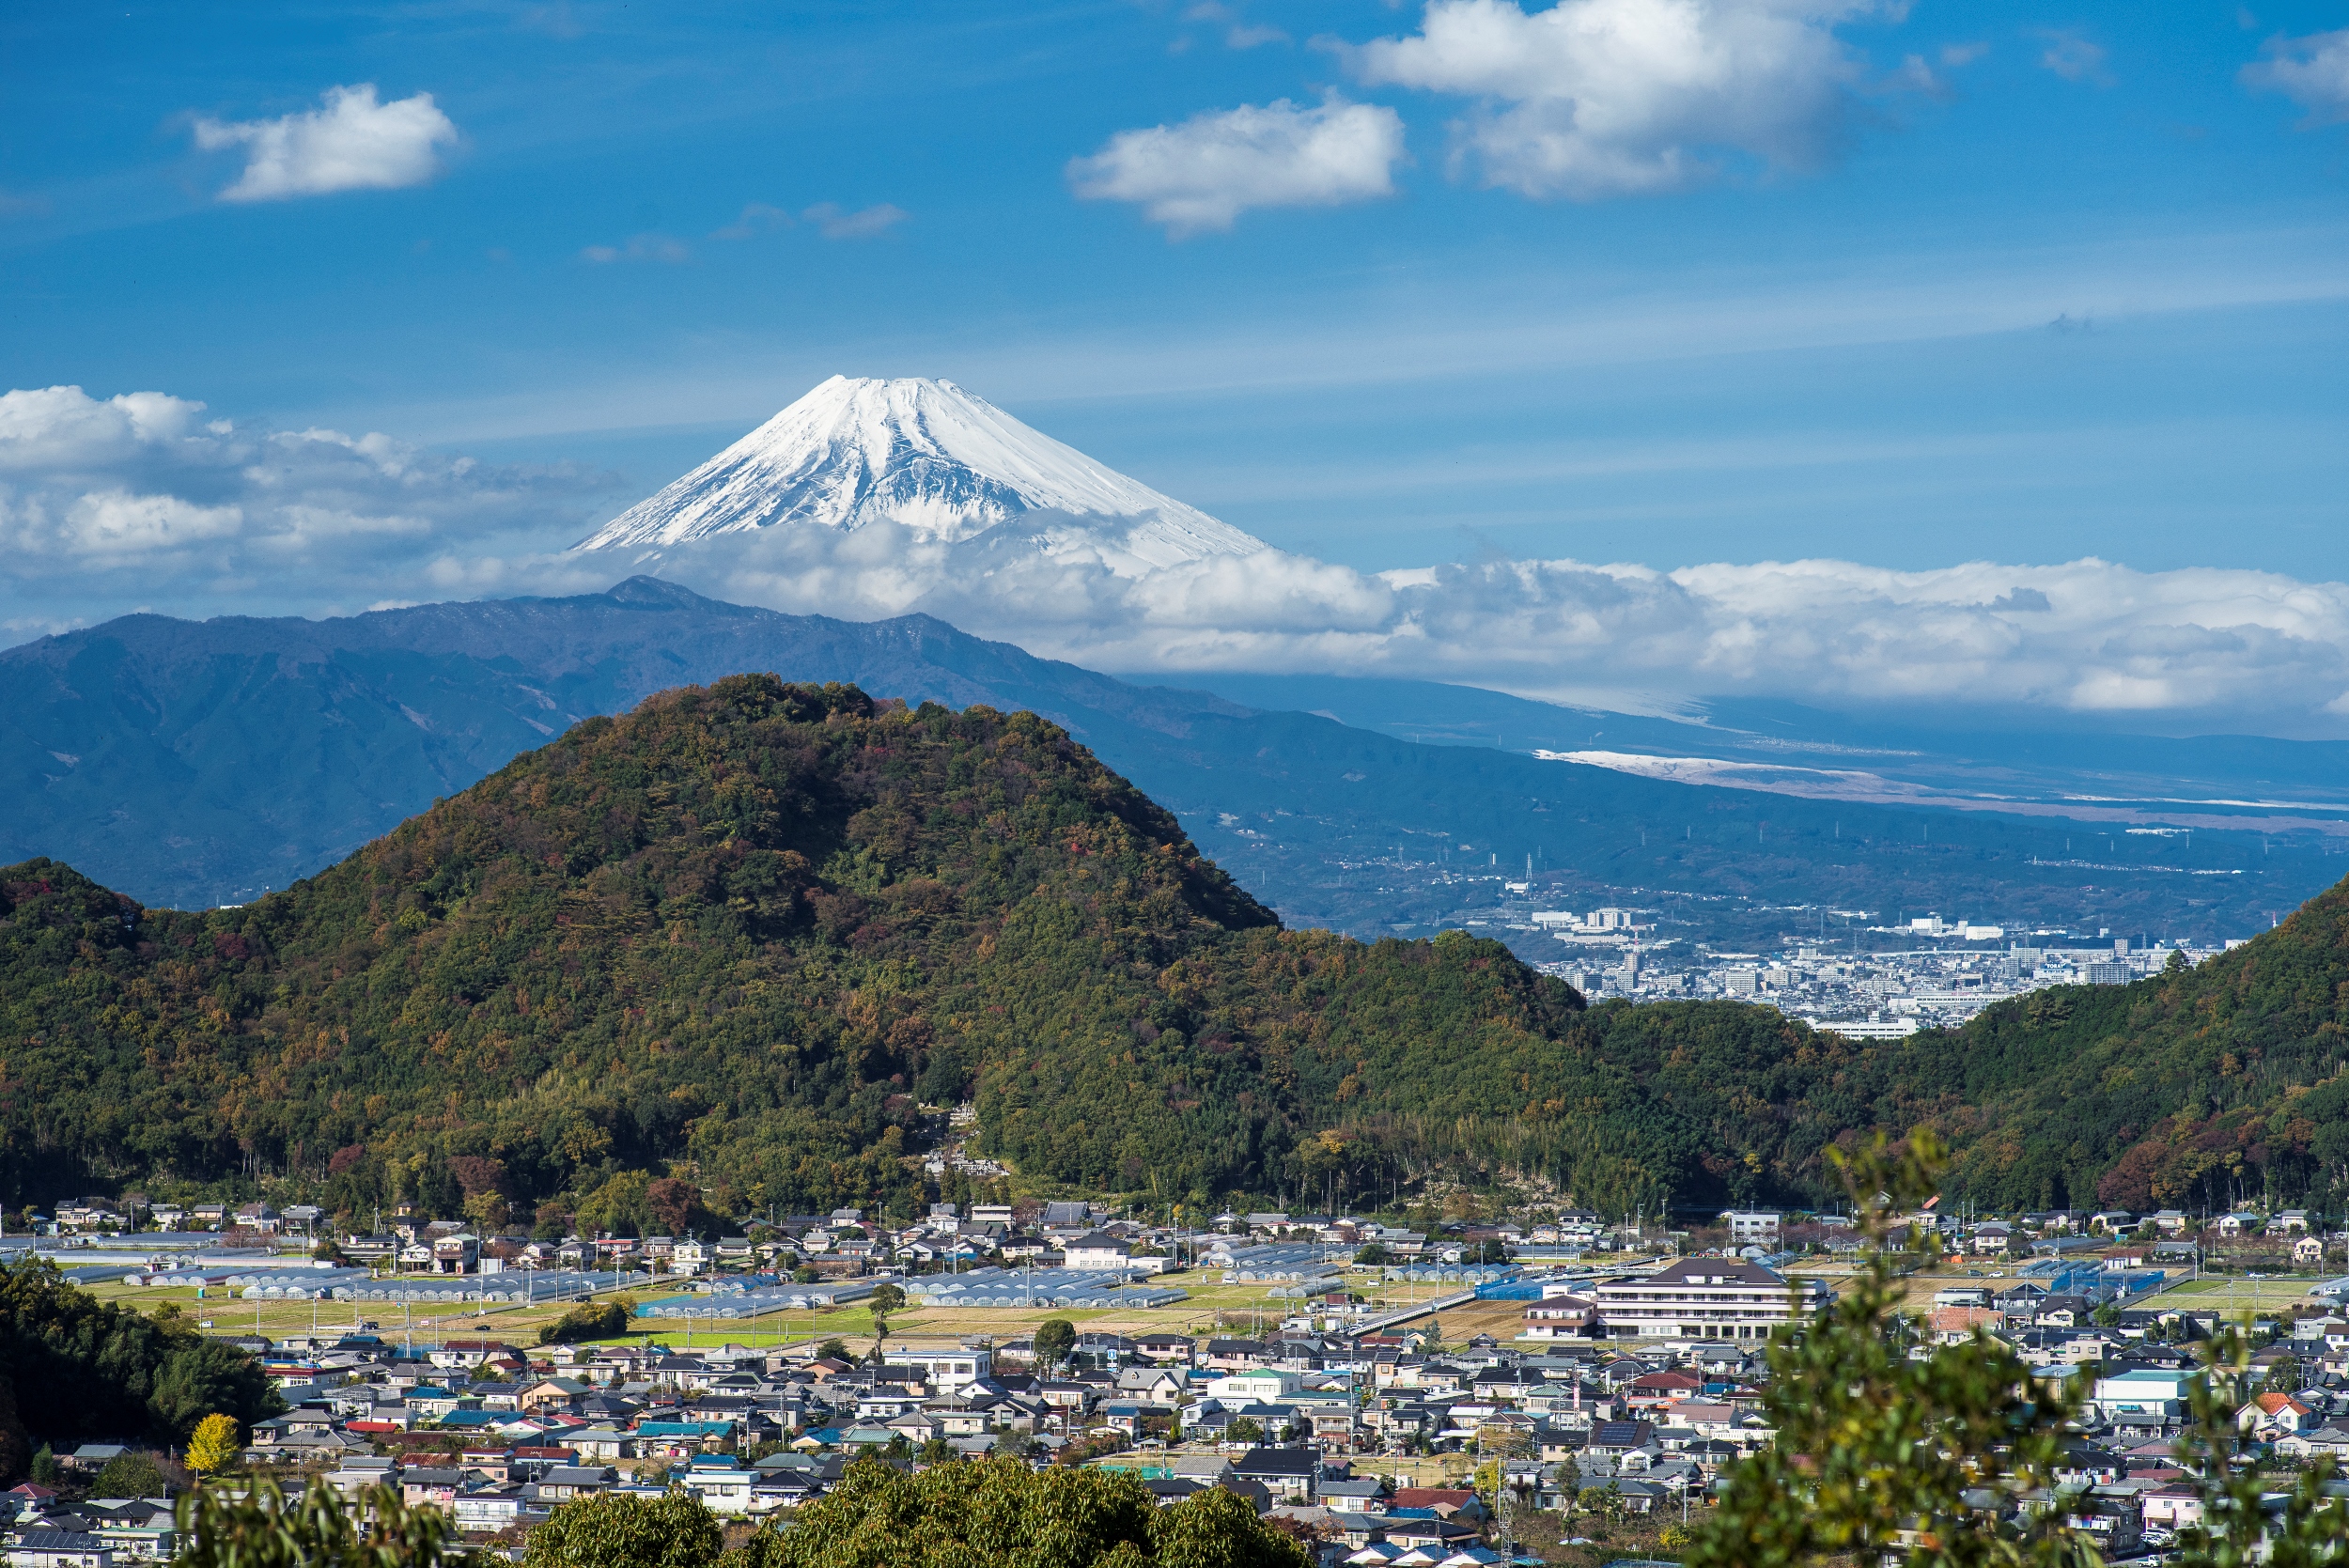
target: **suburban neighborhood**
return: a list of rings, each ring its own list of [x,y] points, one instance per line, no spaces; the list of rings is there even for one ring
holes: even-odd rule
[[[1534,1221],[1408,1228],[1344,1216],[1221,1213],[1195,1231],[1075,1203],[938,1206],[915,1224],[887,1225],[848,1210],[746,1226],[741,1235],[520,1240],[403,1213],[381,1231],[326,1236],[315,1213],[199,1205],[180,1213],[85,1197],[57,1204],[33,1247],[81,1283],[133,1295],[194,1288],[208,1328],[257,1356],[286,1409],[240,1434],[239,1474],[325,1482],[355,1506],[386,1484],[481,1545],[514,1552],[564,1504],[584,1497],[692,1495],[723,1521],[788,1519],[867,1456],[909,1470],[988,1455],[1132,1471],[1164,1505],[1213,1486],[1229,1490],[1333,1565],[1467,1568],[1612,1529],[1663,1531],[1708,1508],[1726,1467],[1776,1439],[1764,1409],[1771,1339],[1826,1312],[1866,1239],[1837,1217],[1733,1209],[1676,1234],[1563,1211]],[[2109,1558],[2157,1552],[2201,1506],[2175,1458],[2201,1342],[2255,1302],[2256,1390],[2238,1412],[2242,1433],[2286,1469],[2349,1455],[2349,1279],[2279,1281],[2242,1265],[2321,1266],[2342,1243],[2310,1213],[2057,1212],[1963,1219],[1926,1209],[1902,1217],[1934,1261],[1909,1282],[1919,1352],[1987,1335],[2083,1397],[2061,1472]],[[174,1556],[172,1498],[93,1494],[126,1445],[88,1444],[8,1492],[10,1568],[100,1568]],[[501,1317],[561,1307],[537,1336],[501,1333]],[[609,1320],[576,1338],[565,1327],[592,1308]],[[941,1338],[933,1320],[974,1326]],[[309,1332],[275,1327],[307,1312]]]

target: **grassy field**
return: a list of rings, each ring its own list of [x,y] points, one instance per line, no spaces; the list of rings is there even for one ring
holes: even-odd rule
[[[272,1339],[358,1330],[369,1324],[385,1337],[428,1341],[477,1334],[524,1345],[536,1343],[539,1327],[559,1318],[569,1304],[412,1304],[244,1300],[228,1293],[199,1301],[194,1287],[143,1288],[102,1282],[88,1288],[99,1296],[151,1312],[168,1303],[217,1333],[256,1332]],[[1271,1296],[1265,1282],[1225,1284],[1215,1269],[1163,1275],[1154,1281],[1185,1290],[1188,1299],[1158,1309],[927,1309],[916,1303],[888,1318],[890,1341],[911,1344],[949,1343],[982,1335],[1002,1339],[1024,1337],[1049,1318],[1066,1318],[1084,1330],[1128,1333],[1174,1330],[1197,1335],[1268,1333],[1299,1304]],[[789,1347],[838,1337],[859,1350],[870,1345],[874,1327],[869,1310],[853,1304],[835,1311],[782,1312],[754,1319],[639,1319],[651,1343],[699,1348],[727,1344]],[[1439,1313],[1443,1339],[1457,1344],[1482,1332],[1507,1343],[1518,1334],[1525,1302],[1495,1300],[1453,1307]],[[1389,1284],[1373,1270],[1348,1271],[1348,1285],[1382,1311],[1404,1309],[1459,1291],[1457,1284]],[[677,1281],[664,1281],[623,1293],[646,1299],[678,1293]]]
[[[193,1287],[142,1288],[102,1282],[89,1287],[95,1296],[151,1312],[168,1303],[218,1333],[257,1332],[272,1338],[359,1330],[366,1323],[388,1337],[410,1335],[421,1340],[478,1334],[524,1344],[535,1343],[539,1327],[559,1318],[569,1304],[413,1304],[245,1300],[227,1293],[201,1300]],[[1264,1282],[1225,1284],[1216,1270],[1163,1275],[1159,1281],[1185,1291],[1189,1299],[1159,1309],[926,1309],[915,1303],[888,1318],[892,1342],[954,1342],[967,1336],[1021,1337],[1050,1318],[1066,1318],[1086,1330],[1133,1333],[1172,1330],[1199,1335],[1269,1331],[1299,1304],[1270,1296]],[[642,1319],[651,1342],[678,1346],[798,1345],[837,1337],[860,1347],[870,1343],[873,1327],[870,1311],[854,1304],[830,1312],[788,1312],[753,1319]],[[1457,1340],[1483,1331],[1506,1339],[1517,1332],[1522,1303],[1493,1302],[1444,1314],[1445,1337]],[[1455,1286],[1397,1286],[1386,1299],[1398,1308],[1453,1291]],[[674,1281],[621,1292],[646,1298],[677,1292]],[[1382,1284],[1365,1273],[1352,1282],[1377,1299]]]
[[[2316,1300],[2308,1294],[2310,1286],[2330,1276],[2310,1276],[2248,1281],[2238,1278],[2212,1278],[2182,1281],[2164,1290],[2148,1305],[2217,1307],[2229,1312],[2237,1310],[2278,1313]]]

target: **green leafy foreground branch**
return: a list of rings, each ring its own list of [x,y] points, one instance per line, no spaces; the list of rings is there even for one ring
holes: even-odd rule
[[[942,1463],[910,1476],[869,1457],[850,1465],[841,1483],[786,1523],[770,1521],[734,1551],[725,1551],[721,1525],[700,1500],[676,1489],[661,1498],[610,1493],[567,1502],[531,1532],[522,1568],[1310,1568],[1310,1558],[1295,1541],[1261,1522],[1247,1500],[1212,1487],[1163,1509],[1142,1481],[1121,1472],[1050,1467],[1039,1472],[1011,1458]],[[189,1543],[175,1568],[426,1568],[469,1561],[444,1518],[431,1508],[407,1506],[393,1487],[364,1494],[351,1508],[320,1480],[290,1501],[272,1482],[241,1493],[212,1485],[182,1500],[178,1521]]]
[[[1771,1379],[1762,1405],[1777,1442],[1732,1470],[1719,1506],[1691,1546],[1691,1568],[1773,1568],[1841,1558],[1868,1562],[1893,1554],[1918,1568],[2092,1564],[2103,1560],[2081,1513],[2085,1494],[2057,1484],[2085,1374],[2058,1380],[2037,1374],[2008,1345],[1977,1328],[1968,1342],[1912,1354],[1913,1329],[1899,1313],[1900,1280],[1926,1256],[1901,1219],[1933,1195],[1944,1151],[1928,1131],[1903,1143],[1833,1152],[1873,1248],[1866,1266],[1824,1316],[1780,1331],[1767,1353]],[[2344,1509],[2326,1490],[2329,1468],[2310,1470],[2277,1508],[2243,1446],[2233,1418],[2248,1354],[2232,1329],[2205,1347],[2205,1374],[2194,1381],[2194,1424],[2180,1449],[2204,1501],[2206,1526],[2182,1538],[2182,1562],[2225,1568],[2258,1560],[2283,1568],[2343,1560]]]

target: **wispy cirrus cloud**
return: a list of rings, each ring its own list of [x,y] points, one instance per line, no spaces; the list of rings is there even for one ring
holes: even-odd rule
[[[2038,62],[2042,68],[2065,80],[2108,86],[2112,79],[2106,66],[2108,52],[2104,47],[2076,31],[2058,30],[2041,32],[2044,44]]]
[[[375,84],[327,88],[320,108],[266,119],[226,122],[201,116],[193,122],[195,144],[205,151],[244,147],[248,161],[240,178],[218,194],[226,202],[268,201],[364,189],[391,189],[426,183],[442,172],[441,150],[460,140],[457,127],[425,91],[389,102],[380,102]]]
[[[633,235],[622,245],[593,244],[583,248],[580,254],[583,259],[599,266],[626,261],[656,261],[672,265],[680,264],[692,258],[690,247],[673,237],[655,232]]]
[[[736,220],[710,232],[710,239],[733,241],[744,241],[791,225],[793,219],[787,211],[770,204],[754,201],[746,204]]]

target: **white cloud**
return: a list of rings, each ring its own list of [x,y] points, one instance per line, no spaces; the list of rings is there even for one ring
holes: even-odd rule
[[[2089,39],[2073,32],[2050,32],[2041,35],[2048,40],[2039,61],[2043,68],[2066,80],[2093,82],[2100,85],[2108,84],[2110,78],[2105,70],[2106,49]]]
[[[1289,35],[1280,27],[1265,24],[1252,24],[1244,21],[1237,9],[1217,0],[1198,0],[1184,9],[1183,19],[1188,22],[1221,25],[1224,29],[1224,41],[1227,47],[1237,51],[1245,51],[1269,43],[1289,41]]]
[[[272,430],[208,417],[204,403],[148,391],[95,399],[75,386],[0,393],[0,618],[76,597],[109,605],[156,598],[183,608],[217,591],[237,595],[260,582],[259,604],[282,612],[304,595],[366,603],[406,581],[423,586],[429,561],[454,548],[492,549],[545,529],[572,529],[613,480],[570,469],[501,468],[422,450],[378,434],[353,436],[331,429]]]
[[[657,233],[644,233],[630,237],[624,246],[592,245],[582,248],[581,256],[591,263],[602,265],[622,261],[658,261],[669,264],[680,264],[690,259],[692,252],[686,245],[671,237]]]
[[[1182,123],[1118,132],[1097,153],[1070,162],[1067,176],[1080,197],[1143,203],[1149,220],[1166,225],[1172,237],[1230,228],[1240,213],[1251,209],[1338,205],[1392,194],[1392,167],[1405,156],[1403,120],[1390,108],[1331,99],[1317,106],[1301,107],[1286,100],[1201,114]]]
[[[742,241],[791,225],[793,220],[787,211],[766,203],[752,202],[745,205],[737,220],[732,224],[711,231],[710,239],[729,241]]]
[[[652,569],[717,598],[799,613],[878,619],[919,611],[1042,654],[1110,670],[1289,670],[1447,680],[1549,698],[1664,708],[1694,697],[1774,696],[1829,706],[1899,705],[2107,715],[2336,734],[2349,706],[2349,584],[2307,582],[2270,573],[2207,568],[2146,573],[2093,558],[2046,567],[1982,562],[1912,573],[1834,560],[1707,564],[1672,571],[1566,560],[1501,561],[1369,574],[1276,550],[1122,576],[1097,553],[1066,543],[1049,553],[984,536],[956,546],[882,522],[845,534],[812,524],[751,531],[648,557],[614,555],[602,576]],[[518,591],[537,572],[560,571],[565,586],[594,581],[599,551],[550,563],[446,564],[443,591]]]
[[[439,147],[458,141],[459,132],[428,92],[381,104],[374,84],[328,88],[321,108],[272,119],[226,122],[201,116],[194,122],[196,144],[208,151],[241,145],[248,148],[246,167],[239,179],[219,194],[223,201],[263,201],[359,189],[390,189],[424,183],[440,172]]]
[[[804,221],[816,225],[821,237],[829,241],[853,240],[876,237],[910,217],[909,213],[894,205],[884,203],[853,212],[847,211],[834,203],[825,202],[807,209],[801,215]]]
[[[1112,670],[1283,670],[1412,676],[1653,710],[1700,696],[1775,696],[1831,706],[1883,705],[2103,715],[2274,733],[2349,733],[2349,585],[2218,567],[2147,572],[2092,558],[2048,567],[1980,562],[1910,572],[1834,560],[1701,564],[1672,571],[1565,559],[1497,561],[1370,573],[1276,550],[1151,570],[1089,540],[1085,520],[1029,519],[1059,529],[1040,550],[1024,524],[955,544],[883,522],[843,533],[813,524],[760,529],[657,554],[559,549],[624,503],[608,475],[493,467],[369,434],[256,428],[214,417],[201,403],[153,392],[96,399],[70,386],[0,394],[0,627],[47,627],[146,604],[180,615],[226,609],[270,613],[497,594],[596,591],[637,570],[655,570],[719,598],[856,619],[922,612],[1041,654]]]
[[[1585,199],[1673,190],[1713,174],[1712,154],[1724,148],[1781,168],[1807,168],[1826,161],[1843,138],[1859,65],[1833,32],[1836,23],[1878,8],[1867,0],[1566,0],[1530,15],[1512,0],[1431,0],[1418,34],[1339,49],[1362,82],[1473,97],[1480,104],[1455,127],[1460,153],[1473,161],[1486,182],[1532,196]]]
[[[2349,120],[2349,28],[2297,38],[2273,38],[2264,47],[2265,58],[2244,68],[2240,78],[2253,88],[2280,92],[2309,112],[2303,126],[2310,129]]]

